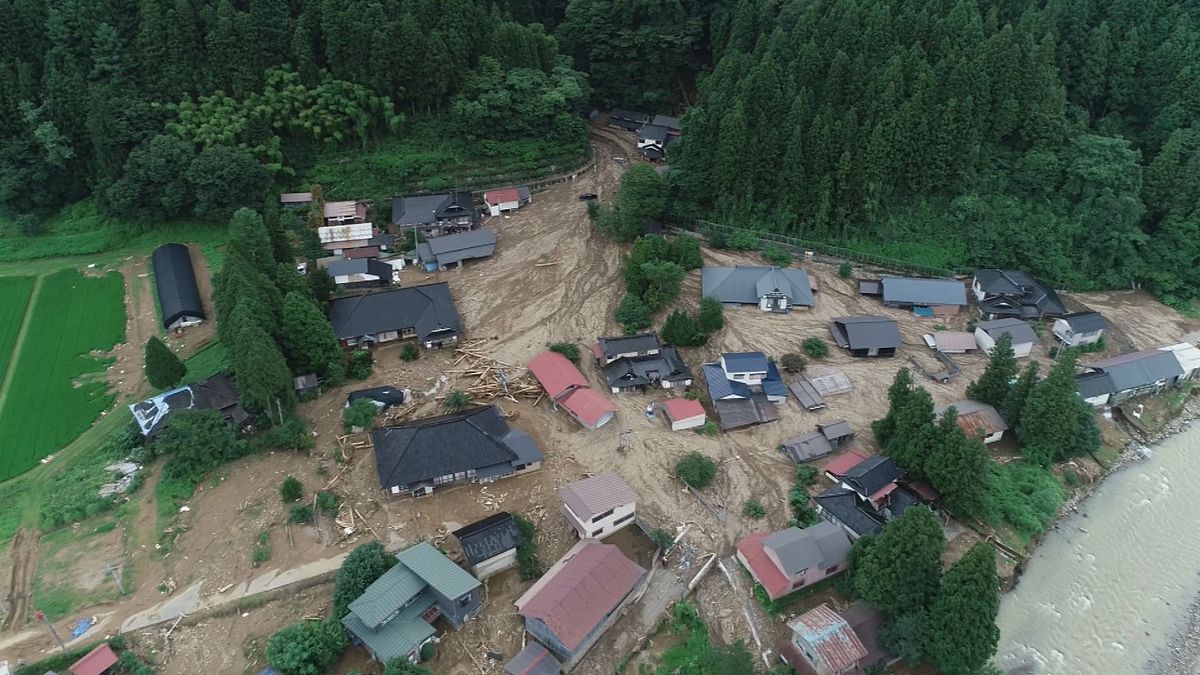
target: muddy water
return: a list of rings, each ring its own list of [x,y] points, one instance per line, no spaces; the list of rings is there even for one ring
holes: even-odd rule
[[[996,662],[1006,674],[1077,674],[1136,675],[1150,671],[1149,660],[1166,649],[1172,637],[1185,627],[1188,607],[1200,594],[1200,427],[1199,423],[1155,447],[1153,457],[1129,466],[1109,477],[1072,517],[1066,519],[1040,543],[1016,589],[1002,599],[998,622],[1002,633]]]

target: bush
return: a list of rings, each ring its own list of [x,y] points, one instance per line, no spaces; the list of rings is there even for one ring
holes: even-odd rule
[[[293,476],[289,475],[282,482],[280,488],[280,496],[284,502],[296,502],[303,496],[303,486],[301,482]]]
[[[433,660],[436,656],[437,651],[436,648],[436,643],[432,642],[427,642],[420,647],[419,654],[419,660],[423,663]]]
[[[346,373],[347,377],[357,380],[365,380],[371,375],[374,360],[371,351],[367,349],[355,349],[350,356],[346,368]]]
[[[995,526],[1006,521],[1023,540],[1027,541],[1044,530],[1055,517],[1064,499],[1062,487],[1050,472],[1040,467],[1020,462],[1001,463],[991,464],[991,475],[987,485],[988,495],[988,521]]]
[[[614,316],[617,322],[622,325],[626,334],[631,334],[643,329],[648,328],[651,324],[651,311],[641,299],[635,293],[627,292],[618,306]]]
[[[813,336],[805,339],[802,344],[803,351],[811,358],[816,359],[822,358],[828,355],[828,345],[825,341],[818,337]]]
[[[723,305],[715,299],[707,296],[700,301],[699,312],[697,318],[699,329],[706,334],[710,334],[724,328]]]
[[[687,400],[700,400],[702,395],[698,389],[689,388],[685,392],[683,397]]]
[[[807,361],[802,355],[794,353],[786,353],[781,359],[781,365],[784,371],[793,374],[803,372],[807,365]]]
[[[321,512],[328,515],[332,515],[336,514],[340,506],[340,500],[336,494],[328,491],[322,491],[317,494],[316,502],[317,507]]]
[[[532,581],[541,577],[545,570],[537,554],[536,531],[532,522],[518,514],[514,514],[513,518],[522,536],[523,541],[517,548],[518,573],[521,580],[526,581]]]
[[[396,564],[396,558],[387,552],[379,541],[373,541],[356,547],[347,555],[338,571],[335,581],[334,591],[331,599],[332,609],[331,620],[338,621],[347,614],[349,604],[363,593],[367,587],[378,579],[388,570]]]
[[[419,347],[414,343],[405,343],[400,354],[400,358],[405,361],[410,362],[417,360],[420,355]]]
[[[255,450],[290,450],[307,452],[313,449],[315,442],[305,422],[300,417],[289,417],[282,424],[278,424],[269,428],[250,439],[250,443]]]
[[[561,341],[549,344],[549,350],[561,354],[573,363],[578,365],[581,359],[581,355],[578,345],[569,342]]]
[[[452,390],[447,395],[443,403],[443,407],[450,412],[456,412],[462,410],[472,403],[469,394],[460,390]]]
[[[755,233],[747,231],[739,231],[732,234],[726,235],[723,239],[723,244],[722,248],[733,250],[751,250],[759,248],[759,238]]]
[[[796,467],[794,475],[796,483],[806,488],[815,484],[819,472],[817,468],[813,466],[805,464],[801,464]]]
[[[846,279],[850,278],[853,274],[853,268],[850,262],[847,261],[840,264],[837,271],[839,277]]]
[[[675,469],[678,476],[683,482],[694,489],[702,489],[712,484],[717,472],[716,466],[711,458],[694,451],[684,456],[676,465]]]
[[[382,675],[434,675],[427,669],[413,664],[405,658],[396,658],[387,662]]]
[[[718,432],[718,428],[715,422],[707,421],[705,424],[694,429],[697,434],[709,436],[715,436]]]
[[[677,346],[690,347],[701,346],[707,342],[707,335],[699,329],[697,321],[689,314],[680,310],[676,310],[671,312],[664,324],[661,335],[664,342]]]
[[[379,408],[373,400],[364,398],[356,400],[343,409],[343,428],[346,433],[351,433],[354,428],[365,429],[370,428],[375,418],[379,412]]]
[[[756,520],[765,517],[766,513],[766,509],[762,503],[757,498],[753,498],[746,501],[744,505],[743,512],[745,516]]]
[[[252,563],[255,568],[270,560],[272,555],[269,532],[263,531],[259,535],[252,553]]]
[[[789,267],[793,261],[793,254],[789,251],[773,245],[768,245],[762,252],[763,257],[774,266],[779,267]]]
[[[266,652],[267,660],[271,665],[290,675],[321,675],[328,671],[341,654],[346,645],[345,630],[337,621],[302,621],[285,627],[273,635],[269,640]]]
[[[665,554],[672,546],[676,537],[664,529],[660,528],[655,528],[648,534],[648,538]]]
[[[290,514],[290,522],[298,524],[312,523],[313,519],[313,511],[311,505],[300,505],[292,507]]]

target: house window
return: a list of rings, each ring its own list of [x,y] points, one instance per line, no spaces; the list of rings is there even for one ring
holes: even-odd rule
[[[827,575],[833,574],[839,570],[841,564],[835,564],[825,569],[824,572]]]
[[[598,522],[614,513],[615,509],[609,509],[608,511],[604,512],[593,517],[591,520],[592,523]]]
[[[415,337],[416,333],[415,328],[404,328],[399,331],[401,338]]]
[[[634,513],[630,513],[614,521],[614,526],[623,524],[623,523],[627,522],[633,518],[635,514]]]
[[[589,535],[592,537],[597,537],[601,535],[604,531],[604,527],[594,531]]]
[[[471,603],[472,597],[471,595],[467,595],[460,598],[458,602],[459,607],[466,607]]]

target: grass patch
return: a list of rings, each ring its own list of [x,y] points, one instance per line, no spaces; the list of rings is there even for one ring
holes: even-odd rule
[[[0,483],[0,504],[5,505],[0,510],[0,543],[6,543],[14,536],[22,521],[22,511],[17,505],[24,501],[26,497],[31,495],[32,491],[28,484],[17,482]]]
[[[198,351],[185,361],[187,372],[183,379],[182,384],[190,384],[226,370],[227,366],[227,351],[224,345],[218,341],[214,340]]]
[[[760,583],[755,583],[753,593],[755,598],[767,613],[773,616],[777,616],[787,613],[792,606],[799,602],[816,594],[834,587],[843,576],[843,571],[820,581],[772,601],[769,597],[764,587]]]
[[[43,536],[39,543],[40,558],[34,582],[33,609],[44,611],[50,621],[57,621],[68,617],[80,609],[119,597],[119,588],[107,573],[96,587],[89,589],[80,588],[70,583],[77,571],[77,565],[81,560],[85,566],[95,566],[97,572],[101,572],[106,564],[117,561],[91,557],[87,552],[89,542],[103,527],[77,530],[63,529]],[[46,575],[51,575],[59,581],[52,586],[47,586]],[[68,555],[60,555],[66,548]]]
[[[108,465],[128,458],[136,446],[140,444],[141,437],[130,426],[120,430],[104,448],[84,456],[69,465],[67,469],[53,476],[42,494],[39,525],[43,531],[49,531],[113,509],[126,496],[99,497],[99,489],[103,484],[116,481],[117,477],[103,468]],[[127,494],[131,494],[139,488],[143,479],[140,473],[134,479]]]
[[[27,276],[0,277],[0,349],[0,385],[4,381],[7,370],[12,358],[12,351],[21,326],[24,321],[27,305],[33,289],[35,278]]]
[[[992,472],[988,487],[989,515],[987,521],[999,531],[1010,530],[1023,549],[1033,537],[1042,532],[1054,519],[1065,498],[1063,488],[1053,474],[1042,468],[1021,462],[992,463]]]
[[[8,396],[0,413],[0,438],[6,439],[4,453],[0,458],[0,479],[12,477],[36,465],[39,459],[60,449],[92,424],[100,413],[109,407],[113,399],[99,377],[78,381],[82,376],[102,373],[108,362],[88,356],[92,350],[109,350],[124,338],[125,318],[122,277],[113,272],[101,277],[84,277],[69,268],[44,277],[39,297],[32,310],[25,340],[14,364],[8,385]]]

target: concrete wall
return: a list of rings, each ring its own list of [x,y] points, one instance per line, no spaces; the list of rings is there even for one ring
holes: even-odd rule
[[[635,517],[629,517],[619,524],[615,524],[617,520],[635,515],[636,506],[633,502],[618,507],[609,515],[598,520],[591,520],[585,521],[579,518],[566,504],[562,504],[562,512],[570,525],[581,539],[589,537],[602,539],[621,529],[626,527],[635,521]]]
[[[481,580],[505,570],[512,568],[517,564],[516,553],[515,548],[483,561],[473,566],[472,570],[476,578]]]

